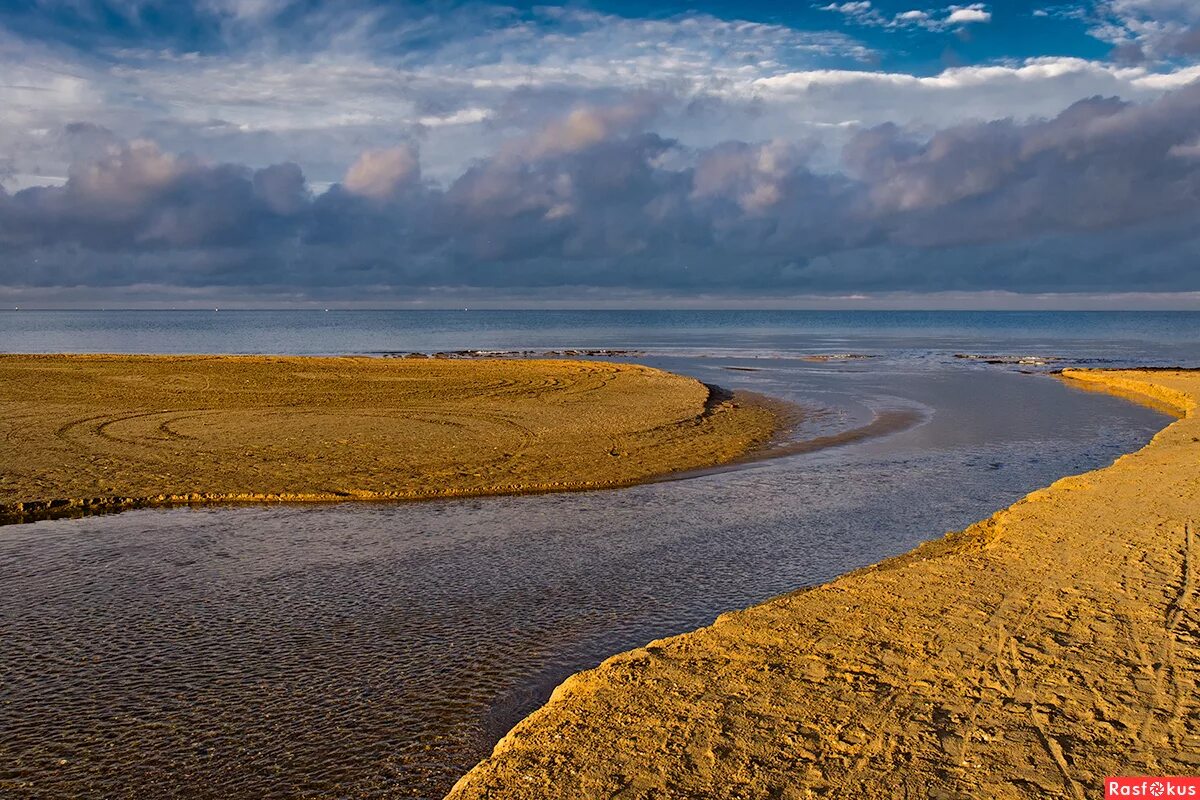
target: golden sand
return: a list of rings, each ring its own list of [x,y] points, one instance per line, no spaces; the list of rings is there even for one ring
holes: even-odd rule
[[[1067,380],[1152,399],[1182,415],[1143,449],[1100,470],[1061,480],[982,522],[889,562],[722,617],[711,626],[620,655],[561,684],[546,706],[522,722],[451,793],[450,798],[981,798],[1101,797],[1106,774],[1200,775],[1200,615],[1196,596],[1200,563],[1200,373],[1174,371],[1070,372]]]
[[[12,519],[48,511],[210,501],[402,499],[597,488],[630,484],[672,471],[704,467],[732,460],[769,439],[776,421],[771,411],[757,404],[718,400],[698,381],[641,366],[579,361],[475,360],[194,356],[56,356],[0,355],[0,517]]]

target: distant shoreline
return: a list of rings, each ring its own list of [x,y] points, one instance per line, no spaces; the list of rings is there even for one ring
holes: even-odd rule
[[[1060,480],[975,525],[879,564],[717,619],[713,625],[618,655],[561,683],[545,706],[517,725],[451,792],[448,798],[734,797],[1083,797],[1097,794],[1105,775],[1200,775],[1200,644],[1194,635],[1200,623],[1200,417],[1200,370],[1070,370],[1060,375],[1066,381],[1170,409],[1180,418],[1159,432],[1148,445],[1105,468]]]
[[[637,365],[561,360],[464,360],[346,357],[51,355],[4,355],[0,359],[0,502],[0,521],[10,522],[144,507],[218,503],[333,502],[348,500],[406,500],[596,489],[630,485],[667,474],[730,462],[769,442],[781,423],[774,410],[752,397],[713,397],[709,388],[692,379]]]

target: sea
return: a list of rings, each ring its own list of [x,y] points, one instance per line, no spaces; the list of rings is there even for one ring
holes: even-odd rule
[[[481,354],[558,355],[632,361],[669,369],[730,390],[749,390],[795,402],[812,411],[793,435],[799,439],[857,430],[888,411],[909,411],[909,427],[816,450],[624,489],[535,496],[307,506],[274,505],[151,510],[0,526],[0,796],[19,798],[277,798],[440,797],[520,719],[538,707],[565,677],[625,650],[708,624],[717,616],[879,561],[978,520],[1060,477],[1100,467],[1141,446],[1171,420],[1156,410],[1065,385],[1049,373],[1064,366],[1200,366],[1200,312],[937,312],[329,310],[0,311],[0,352],[227,353],[474,357]]]

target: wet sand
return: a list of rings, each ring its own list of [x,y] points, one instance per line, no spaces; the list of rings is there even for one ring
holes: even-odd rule
[[[1144,448],[1100,470],[1062,479],[985,520],[882,564],[717,619],[712,626],[624,653],[564,682],[545,706],[514,728],[486,759],[456,785],[450,798],[814,797],[1077,798],[1099,796],[1106,774],[1200,775],[1200,619],[1196,573],[1200,524],[1200,373],[1181,371],[1067,371],[1064,380],[1153,402],[1181,416]]]
[[[204,502],[377,500],[540,492],[630,485],[672,471],[701,468],[729,461],[770,440],[777,416],[763,404],[716,396],[699,381],[643,366],[566,360],[478,360],[204,356],[127,356],[3,355],[0,362],[0,518],[9,521],[53,513]]]

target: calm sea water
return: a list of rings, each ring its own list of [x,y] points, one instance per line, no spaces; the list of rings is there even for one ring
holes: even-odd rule
[[[0,352],[91,352],[373,354],[387,352],[474,349],[624,348],[683,355],[789,355],[851,349],[874,354],[918,358],[962,351],[1015,350],[1089,358],[1099,357],[1163,363],[1200,358],[1200,312],[999,312],[631,311],[236,311],[0,311]]]
[[[519,718],[538,706],[561,679],[616,652],[709,623],[718,614],[874,562],[974,521],[1063,475],[1098,467],[1139,446],[1168,421],[1156,413],[1110,397],[1073,390],[1047,376],[955,358],[958,353],[1054,356],[1089,364],[1200,364],[1196,314],[847,314],[711,312],[17,312],[0,313],[0,351],[377,353],[409,350],[620,348],[641,351],[635,359],[733,388],[747,388],[825,409],[818,430],[854,428],[885,409],[916,409],[924,422],[894,435],[711,475],[605,492],[418,503],[145,511],[0,528],[0,797],[438,797]],[[810,363],[801,355],[834,352],[873,355],[871,359]]]

